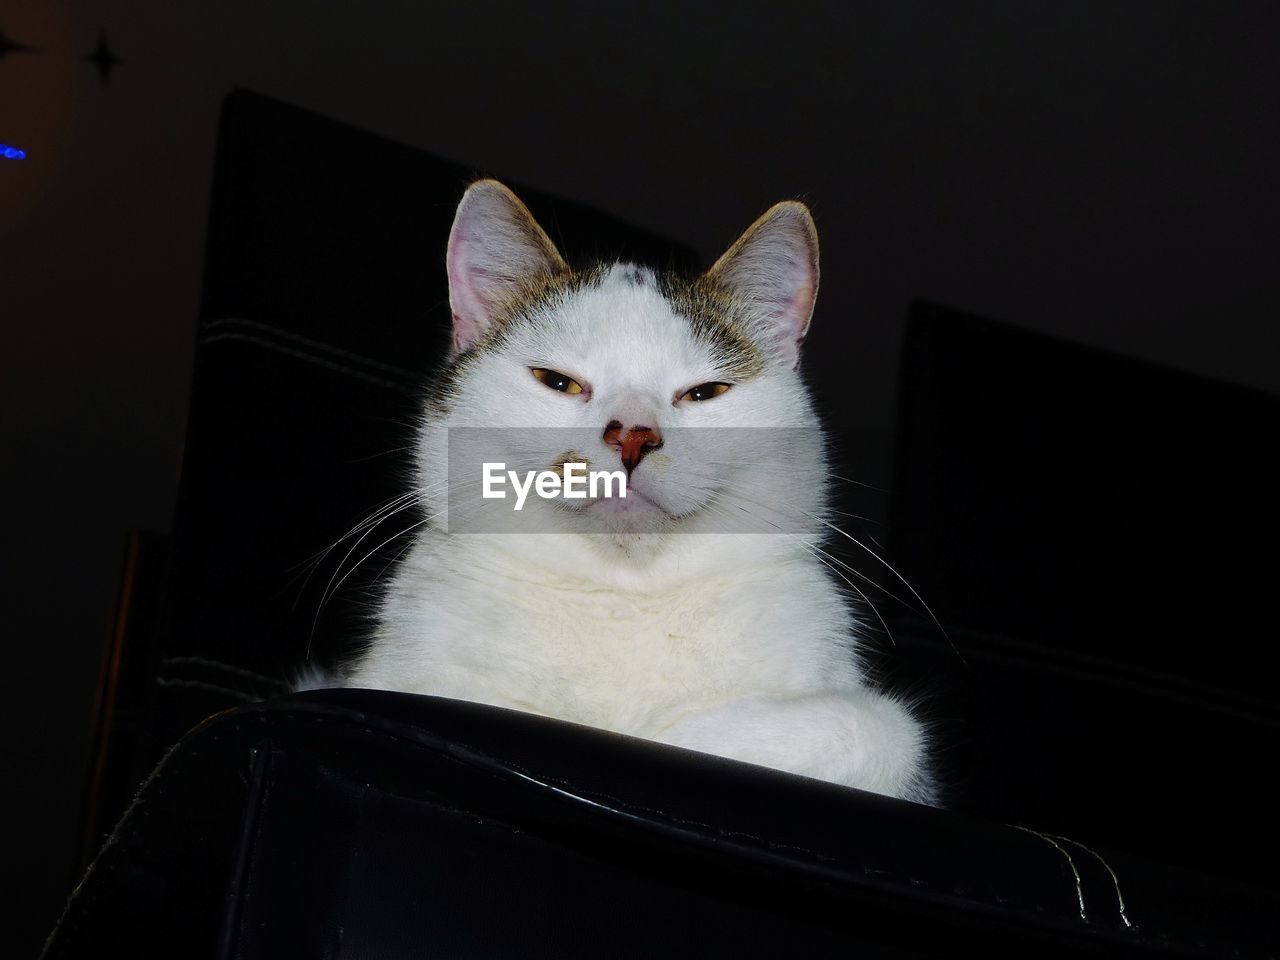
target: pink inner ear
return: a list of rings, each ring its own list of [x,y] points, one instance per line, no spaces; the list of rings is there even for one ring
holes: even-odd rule
[[[472,328],[468,327],[467,321],[460,320],[458,313],[454,313],[451,340],[451,356],[457,356],[470,347],[478,338],[478,333]]]
[[[474,242],[457,223],[450,239],[446,262],[453,321],[452,336],[452,348],[455,355],[466,350],[479,340],[488,326],[490,301],[482,293],[478,281],[479,272],[470,267],[468,249]]]
[[[800,232],[780,228],[775,235],[760,238],[758,247],[745,257],[737,272],[740,276],[739,289],[769,311],[770,333],[785,357],[794,364],[798,363],[800,346],[807,333],[816,297],[817,276],[815,267],[809,258],[810,248],[807,236]]]
[[[464,222],[456,225],[449,241],[449,251],[445,259],[449,282],[449,304],[453,309],[453,353],[460,353],[471,347],[482,337],[492,321],[494,308],[518,283],[518,279],[495,276],[483,263],[486,252],[492,257],[493,251],[484,251],[480,238],[475,236]]]
[[[762,324],[761,335],[774,345],[783,358],[795,364],[799,358],[799,346],[807,332],[818,286],[818,241],[811,217],[803,204],[788,200],[767,211],[712,268],[712,274],[746,303],[754,305]]]
[[[788,322],[791,333],[790,341],[791,347],[795,354],[794,362],[798,363],[800,347],[807,334],[809,326],[814,303],[812,288],[806,288],[794,297],[788,309]]]
[[[796,341],[802,340],[808,328],[814,303],[815,289],[815,280],[807,263],[793,260],[787,266],[787,280],[780,290],[791,290],[791,295],[780,298],[778,322],[791,331]]]
[[[459,205],[449,239],[446,263],[453,317],[453,347],[455,354],[466,350],[483,337],[494,319],[494,311],[533,280],[565,268],[563,261],[520,201],[507,189],[494,181],[481,181],[469,188]]]

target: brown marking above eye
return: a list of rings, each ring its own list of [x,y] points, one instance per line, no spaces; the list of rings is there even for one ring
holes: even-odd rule
[[[583,393],[583,386],[577,381],[567,375],[553,369],[534,367],[529,369],[535,378],[549,388],[553,390],[571,395],[577,395]]]
[[[696,402],[705,401],[721,395],[729,390],[732,385],[724,382],[706,382],[693,387],[686,391],[678,397],[676,402],[687,400]]]

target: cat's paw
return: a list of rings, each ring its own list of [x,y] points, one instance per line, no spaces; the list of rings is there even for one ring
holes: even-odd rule
[[[685,717],[659,735],[660,741],[890,796],[926,803],[936,802],[935,790],[927,769],[924,729],[901,702],[865,687],[777,697],[751,696]]]

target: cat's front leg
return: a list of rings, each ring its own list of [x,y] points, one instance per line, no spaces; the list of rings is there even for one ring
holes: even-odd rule
[[[663,742],[887,795],[927,803],[936,803],[927,761],[923,728],[900,703],[871,689],[860,687],[783,696],[749,696],[685,717],[653,738]]]

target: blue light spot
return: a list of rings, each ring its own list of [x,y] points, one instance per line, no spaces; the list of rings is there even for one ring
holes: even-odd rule
[[[22,160],[26,158],[26,154],[23,150],[0,143],[0,157],[7,159]]]

